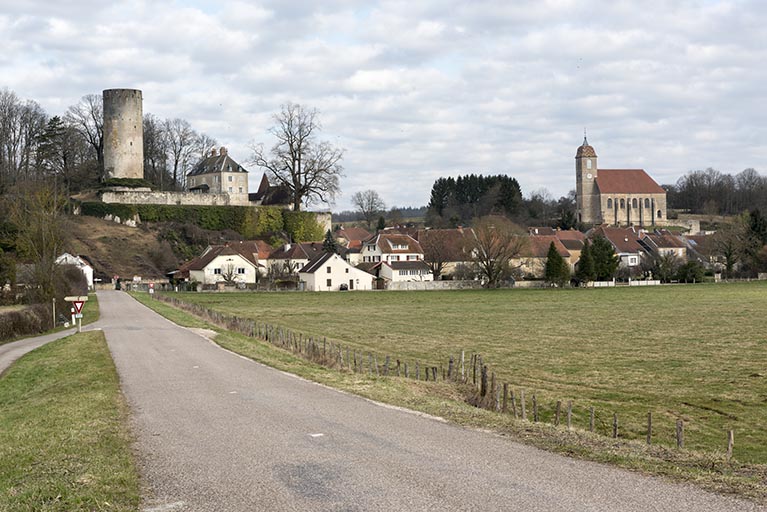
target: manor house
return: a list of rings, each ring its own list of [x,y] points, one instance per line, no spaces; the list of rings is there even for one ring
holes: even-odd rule
[[[607,224],[617,226],[661,226],[667,224],[666,205],[666,191],[661,187],[642,169],[600,169],[597,164],[597,154],[584,136],[583,144],[578,147],[576,155],[576,210],[578,221],[588,225]]]

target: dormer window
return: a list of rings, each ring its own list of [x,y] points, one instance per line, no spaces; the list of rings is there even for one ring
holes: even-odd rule
[[[589,158],[587,161],[587,169],[591,170],[592,168],[592,162]]]

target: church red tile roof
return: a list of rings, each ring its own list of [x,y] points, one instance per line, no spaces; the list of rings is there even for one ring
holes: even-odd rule
[[[608,194],[612,193],[621,194],[665,194],[665,190],[661,187],[642,169],[603,169],[599,168],[596,180],[599,190],[603,194]]]

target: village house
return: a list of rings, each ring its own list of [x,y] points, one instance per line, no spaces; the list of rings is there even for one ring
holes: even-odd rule
[[[218,151],[212,150],[207,158],[200,161],[187,175],[187,186],[190,192],[217,194],[225,193],[229,195],[231,204],[242,205],[249,205],[248,188],[248,171],[230,157],[226,148],[222,147]]]
[[[371,271],[377,277],[383,280],[386,286],[391,282],[420,282],[433,281],[433,275],[428,265],[422,260],[412,260],[410,261],[383,261],[373,264]]]
[[[242,285],[255,284],[266,271],[266,265],[259,260],[259,252],[265,255],[267,245],[260,241],[250,242],[232,242],[227,244],[209,246],[201,255],[182,266],[179,270],[180,275],[189,274],[189,280],[206,285],[222,283],[233,285]]]
[[[528,243],[524,244],[522,251],[519,255],[510,261],[512,267],[515,267],[522,276],[540,279],[545,276],[545,268],[548,257],[549,247],[553,243],[558,253],[567,262],[571,272],[574,270],[574,262],[571,262],[571,255],[559,239],[553,235],[537,235],[528,237]]]
[[[354,267],[337,254],[333,253],[323,253],[301,268],[299,272],[299,280],[305,291],[368,290],[373,289],[374,276],[360,269]]]
[[[363,228],[357,227],[351,227],[345,228],[342,226],[334,233],[334,237],[339,244],[346,249],[345,254],[345,258],[350,264],[355,266],[362,262],[362,248],[364,241],[371,237],[371,233]]]
[[[408,235],[400,234],[395,234],[379,233],[364,241],[362,245],[361,255],[363,263],[370,263],[408,261],[418,261],[423,260],[423,251],[420,244],[415,239]]]
[[[71,265],[77,267],[83,274],[87,282],[89,291],[94,289],[94,270],[91,264],[86,261],[84,257],[73,255],[68,253],[64,253],[56,258],[55,263],[58,265]]]
[[[298,271],[323,253],[323,242],[304,242],[302,243],[286,243],[271,252],[268,263],[269,273],[279,275],[296,275]]]
[[[604,226],[600,226],[588,232],[587,237],[591,239],[601,236],[607,239],[612,245],[616,253],[620,259],[620,267],[625,267],[630,269],[639,267],[642,262],[643,255],[646,254],[644,248],[639,242],[640,233],[632,227],[625,228]]]
[[[457,267],[461,265],[468,266],[472,265],[472,257],[471,250],[475,236],[472,228],[459,227],[452,229],[423,229],[417,231],[415,237],[423,251],[423,258],[434,274],[435,269],[441,266],[440,277],[446,277],[454,273]]]
[[[671,255],[680,260],[687,260],[687,248],[685,243],[678,237],[667,231],[661,231],[656,233],[644,233],[639,237],[639,242],[649,255],[658,256],[664,256]]]

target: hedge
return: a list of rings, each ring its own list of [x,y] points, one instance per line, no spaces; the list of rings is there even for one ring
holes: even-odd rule
[[[41,333],[51,327],[51,312],[46,306],[37,304],[26,308],[22,310],[5,312],[0,315],[0,342],[19,337],[24,336]]]
[[[314,212],[295,212],[267,206],[210,206],[125,204],[94,202],[84,202],[80,205],[82,214],[102,218],[111,215],[125,219],[129,219],[138,215],[142,222],[177,222],[194,224],[204,229],[219,231],[229,229],[236,231],[247,239],[263,237],[285,232],[290,236],[293,242],[318,241],[323,239],[324,231],[317,221]]]

